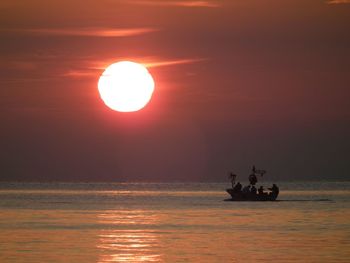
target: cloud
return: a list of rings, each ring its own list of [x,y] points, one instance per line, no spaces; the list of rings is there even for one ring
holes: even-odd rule
[[[203,58],[198,58],[176,59],[172,59],[174,60],[169,59],[149,58],[119,58],[119,59],[100,61],[84,61],[86,62],[81,61],[79,62],[85,64],[85,67],[81,67],[73,69],[71,68],[67,71],[62,74],[61,77],[76,78],[80,78],[95,77],[100,75],[105,68],[109,66],[109,65],[118,61],[122,61],[127,60],[136,62],[141,64],[148,68],[161,67],[179,65],[197,63],[208,60],[209,59]]]
[[[180,7],[207,8],[216,8],[222,6],[218,3],[213,1],[159,1],[151,0],[147,0],[145,1],[134,1],[130,3],[135,4],[145,5],[160,6],[176,6]]]
[[[8,60],[5,58],[4,57],[2,61],[0,61],[0,69],[1,71],[6,70],[10,70],[27,71],[37,70],[37,65],[35,62],[23,60]]]
[[[33,35],[44,36],[75,36],[98,37],[127,37],[145,34],[154,32],[159,31],[159,29],[153,28],[74,28],[76,29],[70,28],[66,28],[68,29],[62,28],[58,29],[52,28],[40,28],[38,29],[12,29],[8,30],[4,29],[0,29],[0,31],[29,34]]]
[[[152,56],[140,57],[117,57],[100,59],[96,57],[74,57],[70,59],[61,59],[63,55],[56,54],[52,55],[34,53],[29,56],[19,58],[5,59],[4,61],[0,61],[0,69],[3,73],[3,77],[0,81],[0,83],[14,82],[51,81],[64,78],[77,79],[98,78],[103,71],[110,65],[119,61],[133,61],[141,64],[148,68],[154,68],[174,66],[198,63],[209,60],[208,58],[177,58],[175,59]],[[63,61],[59,65],[55,64],[57,60]]]
[[[150,68],[155,67],[170,66],[174,65],[187,64],[197,63],[199,62],[209,60],[205,58],[195,58],[193,59],[186,59],[168,60],[157,60],[143,63],[145,66]]]
[[[172,59],[168,59],[153,57],[137,57],[132,58],[128,57],[130,58],[120,58],[110,59],[102,61],[93,61],[89,63],[87,61],[85,65],[90,64],[89,69],[101,70],[105,69],[109,65],[118,61],[133,61],[141,64],[149,68],[160,67],[178,65],[185,64],[189,64],[196,63],[209,60],[208,58],[192,58]]]
[[[327,3],[328,4],[350,4],[350,0],[328,0]]]
[[[96,76],[96,70],[86,69],[78,69],[76,70],[70,70],[62,74],[63,77],[79,78],[90,77]]]

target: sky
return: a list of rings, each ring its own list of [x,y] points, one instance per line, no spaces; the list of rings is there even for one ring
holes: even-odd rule
[[[211,1],[161,0],[74,0],[2,0],[0,4],[0,181],[144,181],[149,182],[226,181],[228,171],[236,172],[240,181],[246,180],[252,165],[267,170],[266,180],[349,180],[350,146],[350,0],[233,0]],[[121,113],[109,109],[100,98],[97,87],[99,77],[108,65],[121,60],[129,60],[146,65],[155,82],[155,90],[149,104],[142,110],[131,113]]]

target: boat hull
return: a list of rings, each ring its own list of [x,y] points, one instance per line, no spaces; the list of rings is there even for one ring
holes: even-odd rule
[[[250,193],[236,192],[231,188],[230,189],[226,189],[226,191],[230,194],[232,198],[227,200],[230,201],[274,201],[276,200],[278,196],[278,192],[275,192],[277,193],[272,192],[268,194],[267,193],[261,194],[254,194]]]

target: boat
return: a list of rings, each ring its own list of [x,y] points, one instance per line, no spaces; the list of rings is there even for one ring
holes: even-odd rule
[[[229,176],[231,178],[232,188],[226,189],[227,193],[229,193],[232,198],[225,201],[275,201],[279,194],[279,189],[275,183],[271,188],[268,188],[269,192],[265,192],[261,185],[258,191],[255,186],[258,181],[257,175],[263,176],[267,172],[264,170],[257,170],[253,165],[252,172],[248,177],[250,185],[245,186],[242,191],[242,185],[238,182],[236,185],[235,181],[237,176],[231,172]]]
[[[231,199],[227,199],[227,201],[274,201],[277,199],[279,192],[280,191],[271,191],[270,193],[256,194],[251,193],[235,192],[233,188],[226,189],[226,191],[231,195]]]

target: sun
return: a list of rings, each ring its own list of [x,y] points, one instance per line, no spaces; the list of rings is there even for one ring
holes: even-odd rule
[[[120,61],[107,67],[100,77],[98,83],[98,88],[101,98],[107,106],[113,110],[121,112],[132,112],[137,111],[145,107],[151,99],[154,89],[155,84],[153,79],[146,67],[138,63],[127,61]]]

